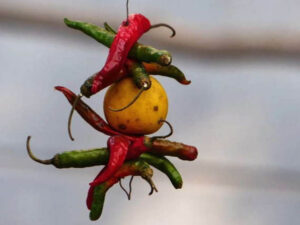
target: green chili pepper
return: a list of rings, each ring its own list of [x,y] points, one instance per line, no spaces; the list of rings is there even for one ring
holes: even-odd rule
[[[105,183],[98,185],[94,190],[93,197],[93,201],[90,212],[89,216],[91,221],[92,220],[94,221],[98,219],[99,219],[102,213],[105,200],[105,196],[106,192],[109,188],[105,181]]]
[[[109,157],[109,151],[105,148],[99,148],[101,149],[80,150],[71,151],[67,152],[63,152],[55,155],[52,160],[52,165],[53,165],[58,168],[81,168],[93,166],[98,165],[106,165],[108,161]]]
[[[168,65],[171,63],[172,59],[171,55],[168,51],[164,50],[159,50],[152,47],[136,43],[130,51],[128,56],[139,61],[150,62],[155,62],[162,65]],[[93,24],[83,22],[79,21],[72,21],[65,18],[64,21],[67,26],[81,31],[93,38],[97,41],[108,47],[112,44],[115,34]]]
[[[151,83],[150,78],[143,65],[143,64],[133,60],[127,60],[126,62],[126,66],[130,75],[130,77],[131,75],[136,86],[140,89],[144,88],[145,90],[150,88],[151,87]]]
[[[166,158],[162,156],[156,156],[149,154],[145,153],[141,155],[140,158],[144,160],[148,163],[167,175],[170,180],[175,188],[178,189],[182,188],[182,184],[183,184],[182,178],[180,174],[174,165]]]

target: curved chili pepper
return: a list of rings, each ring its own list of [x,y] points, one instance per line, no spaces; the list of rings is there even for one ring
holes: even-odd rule
[[[94,187],[102,183],[108,179],[113,176],[113,175],[123,164],[125,160],[136,159],[144,152],[148,150],[148,147],[144,143],[144,137],[135,137],[130,140],[124,136],[119,135],[115,136],[109,138],[107,143],[110,153],[109,160],[106,166],[100,172],[96,177],[93,182],[90,183],[90,188],[87,200],[88,207],[91,203],[92,195]]]
[[[105,83],[107,77],[112,77],[119,72],[122,68],[127,58],[128,53],[137,40],[146,32],[150,29],[151,25],[149,20],[144,16],[140,14],[133,14],[129,16],[127,21],[123,21],[122,25],[119,27],[117,35],[116,35],[112,44],[110,48],[108,56],[105,64],[102,70],[95,75],[90,92],[85,97],[89,97],[96,93],[103,88],[103,82]],[[128,21],[128,25],[124,24]],[[82,85],[85,86],[85,84]]]
[[[128,55],[129,58],[135,59],[139,61],[148,62],[155,62],[162,65],[169,65],[172,61],[172,56],[168,51],[164,50],[160,50],[156,49],[151,46],[144,45],[139,43],[135,43],[131,49]],[[114,40],[115,34],[93,24],[79,21],[72,21],[66,18],[65,17],[64,21],[67,26],[74,29],[81,31],[107,47],[110,47]]]
[[[107,87],[115,82],[116,82],[124,77],[126,77],[128,73],[126,70],[126,69],[123,65],[119,72],[113,73],[111,75],[107,75],[103,76],[103,79],[101,79],[101,86],[99,86],[99,91]],[[80,87],[80,91],[82,95],[86,97],[91,97],[89,96],[93,95],[91,91],[92,90],[95,79],[99,74],[99,72],[89,77],[89,78],[85,80],[84,84]]]
[[[97,73],[93,76],[91,88],[87,89],[85,88],[90,86],[91,78],[90,78],[81,86],[84,87],[84,93],[82,89],[81,92],[84,96],[89,97],[104,88],[107,83],[111,83],[115,81],[114,78],[120,71],[122,69],[128,54],[130,50],[135,43],[143,34],[149,30],[151,26],[150,22],[147,18],[140,14],[134,14],[129,16],[129,25],[125,25],[125,21],[123,22],[118,31],[118,33],[115,37],[110,47],[109,53],[105,64],[103,68]]]
[[[177,170],[175,166],[165,157],[161,156],[156,156],[149,154],[146,153],[142,154],[140,158],[141,158],[151,165],[153,166],[167,175],[174,187],[174,188],[178,189],[182,188],[183,182],[182,178],[180,174]]]
[[[153,171],[149,166],[148,164],[142,161],[132,161],[124,164],[115,174],[113,174],[115,175],[105,182],[99,185],[93,190],[91,207],[90,208],[90,218],[91,220],[95,220],[99,219],[102,213],[106,193],[109,189],[111,187],[116,183],[126,176],[140,176],[144,179],[150,184],[151,188],[151,189],[155,188],[153,181],[152,182]]]
[[[109,138],[107,143],[110,154],[108,163],[104,168],[96,177],[93,182],[89,184],[93,187],[105,181],[113,175],[122,165],[126,158],[130,142],[126,137],[122,136],[114,136]]]
[[[127,59],[125,64],[129,74],[131,75],[135,84],[140,90],[133,100],[130,101],[130,103],[123,107],[119,109],[112,109],[110,108],[111,111],[115,111],[115,112],[124,110],[125,109],[132,105],[139,97],[142,93],[143,91],[149,89],[151,86],[151,81],[149,76],[145,70],[144,66],[140,63],[136,61],[128,59]],[[109,32],[116,34],[116,32],[111,26],[110,27],[106,21],[104,24],[105,29]],[[121,71],[124,72],[124,70]],[[128,5],[127,8],[128,10]]]
[[[95,112],[86,104],[80,99],[76,102],[78,103],[75,106],[75,110],[79,113],[81,117],[85,119],[85,121],[89,123],[92,127],[101,132],[110,136],[116,135],[120,135],[120,133],[119,132],[114,130]],[[74,105],[74,103],[76,99],[76,95],[70,90],[64,87],[58,86],[56,86],[55,89],[63,93],[71,105]]]

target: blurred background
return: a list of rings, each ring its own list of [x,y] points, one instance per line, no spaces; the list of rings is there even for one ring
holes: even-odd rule
[[[295,225],[300,223],[300,116],[300,2],[295,0],[206,0],[170,1],[130,0],[130,13],[143,13],[154,23],[167,22],[176,28],[177,34],[173,39],[169,38],[169,30],[162,28],[150,31],[141,38],[140,42],[171,51],[174,65],[178,66],[192,82],[190,86],[183,86],[170,79],[158,77],[168,93],[169,101],[168,120],[174,125],[175,133],[170,139],[199,147],[199,155],[196,161],[186,162],[171,158],[183,176],[184,184],[183,189],[175,190],[167,178],[157,170],[153,178],[160,192],[148,197],[149,186],[139,178],[134,179],[132,200],[128,201],[125,195],[117,185],[108,192],[102,216],[98,224],[170,224],[211,225],[232,224],[279,225],[284,224]],[[0,151],[0,224],[11,225],[48,224],[65,225],[90,224],[85,203],[88,184],[98,172],[101,167],[59,170],[51,166],[44,166],[31,161],[26,153],[25,144],[27,135],[32,135],[32,149],[39,158],[50,158],[56,153],[68,150],[93,148],[105,146],[107,137],[91,128],[75,113],[72,126],[75,142],[70,141],[67,134],[67,122],[70,106],[61,94],[52,90],[55,85],[64,85],[77,93],[84,80],[102,67],[109,50],[84,34],[66,27],[63,22],[63,17],[90,22],[102,26],[105,21],[117,28],[126,15],[125,0],[63,0],[0,0]],[[86,101],[103,116],[102,103],[105,90],[96,96]],[[165,125],[157,134],[164,134],[169,131]]]

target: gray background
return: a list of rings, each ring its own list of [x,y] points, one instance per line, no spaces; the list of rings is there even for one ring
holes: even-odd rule
[[[174,125],[175,133],[170,139],[197,146],[200,153],[196,161],[186,162],[171,158],[182,174],[185,185],[182,190],[174,190],[165,176],[155,171],[154,180],[160,192],[148,197],[149,187],[139,178],[134,179],[133,199],[128,202],[125,195],[117,185],[108,192],[102,218],[96,223],[103,224],[205,224],[209,225],[232,224],[278,225],[283,224],[295,225],[300,223],[300,161],[299,147],[300,119],[300,66],[299,61],[300,5],[299,1],[267,0],[254,1],[238,0],[167,1],[131,0],[130,13],[141,12],[155,23],[164,22],[171,24],[176,28],[178,35],[173,39],[168,39],[169,31],[162,28],[142,36],[141,42],[172,51],[174,65],[178,66],[193,83],[189,86],[182,86],[169,78],[157,77],[168,93],[169,101],[168,120]],[[68,140],[66,124],[70,106],[61,94],[52,90],[55,85],[65,85],[76,92],[85,78],[101,68],[106,59],[107,49],[88,37],[64,26],[62,21],[64,17],[92,22],[102,25],[105,20],[115,27],[125,18],[125,1],[80,0],[75,1],[1,0],[0,5],[0,99],[0,225],[24,224],[89,224],[88,211],[84,205],[88,184],[101,168],[58,170],[50,166],[42,166],[30,160],[26,154],[25,146],[26,136],[32,135],[32,149],[41,158],[49,158],[61,151],[105,146],[108,137],[92,129],[76,113],[73,119],[73,132],[76,142]],[[86,101],[102,116],[103,92]],[[169,130],[164,126],[157,134],[165,134]]]

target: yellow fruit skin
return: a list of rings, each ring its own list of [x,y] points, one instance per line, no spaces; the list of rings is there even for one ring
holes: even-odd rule
[[[115,129],[123,133],[142,135],[154,133],[164,124],[157,121],[166,119],[168,111],[168,100],[166,92],[160,83],[150,75],[151,83],[152,83],[151,88],[143,92],[136,102],[128,108],[119,112],[113,112],[108,108],[117,109],[124,107],[138,94],[139,90],[132,81],[132,78],[125,78],[114,84],[107,90],[104,100],[104,112],[107,122]]]

